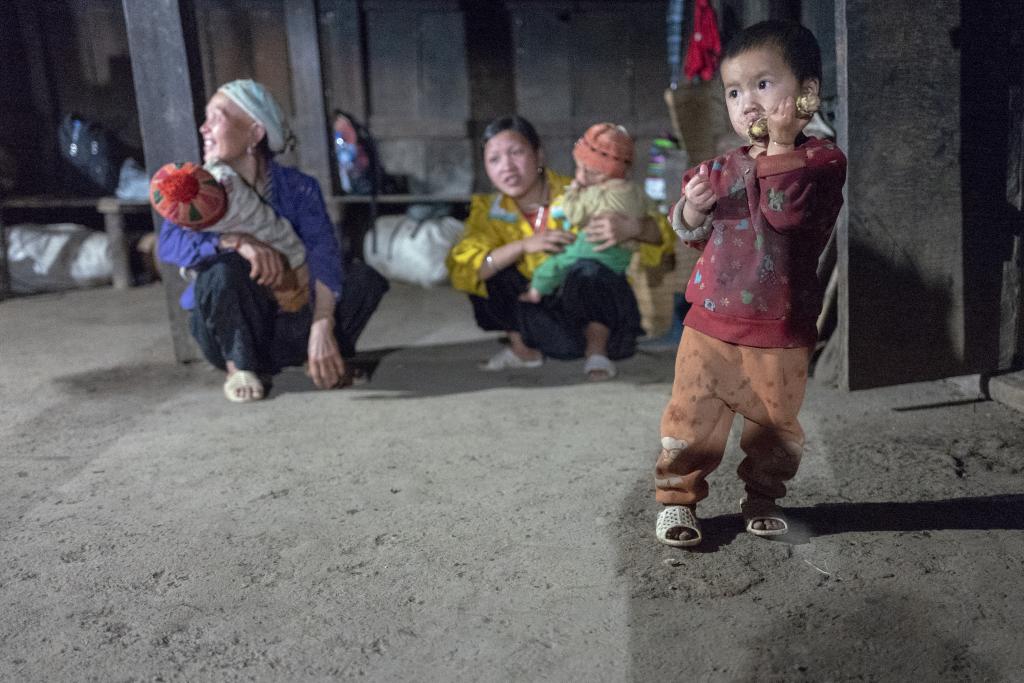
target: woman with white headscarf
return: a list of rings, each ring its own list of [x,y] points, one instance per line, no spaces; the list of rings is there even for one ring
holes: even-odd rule
[[[158,252],[160,259],[197,273],[195,280],[181,296],[181,305],[190,312],[191,332],[208,361],[228,373],[223,390],[229,401],[246,402],[264,398],[269,378],[285,366],[308,364],[308,373],[318,388],[335,388],[351,383],[351,373],[344,359],[354,355],[355,342],[388,287],[385,279],[364,264],[355,261],[344,268],[336,238],[317,181],[293,168],[281,166],[272,158],[289,144],[290,138],[280,107],[262,84],[246,79],[226,83],[210,98],[200,130],[205,161],[217,160],[227,165],[275,211],[289,221],[305,247],[312,302],[293,314],[281,311],[270,289],[280,283],[287,267],[279,251],[246,233],[195,232],[165,220],[160,232]]]

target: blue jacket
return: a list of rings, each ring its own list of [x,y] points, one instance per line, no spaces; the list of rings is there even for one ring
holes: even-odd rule
[[[310,293],[315,292],[314,282],[319,280],[334,293],[336,300],[340,300],[343,280],[342,263],[333,225],[329,218],[319,185],[315,179],[293,168],[283,166],[270,161],[271,205],[278,214],[289,221],[305,247],[310,275]],[[187,268],[198,267],[216,255],[219,234],[212,232],[200,232],[184,229],[166,219],[161,228],[158,243],[158,255],[161,261]],[[187,310],[194,308],[194,289],[191,282],[180,298],[180,305]]]

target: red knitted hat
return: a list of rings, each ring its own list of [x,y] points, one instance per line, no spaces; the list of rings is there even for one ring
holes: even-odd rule
[[[580,165],[617,178],[625,177],[633,161],[634,144],[632,139],[623,127],[608,123],[601,123],[591,126],[575,144],[573,154],[575,161]]]
[[[197,230],[201,230],[210,226],[222,218],[227,208],[227,195],[222,185],[205,169],[191,162],[165,164],[154,174],[150,184],[150,202],[160,215],[182,227]]]

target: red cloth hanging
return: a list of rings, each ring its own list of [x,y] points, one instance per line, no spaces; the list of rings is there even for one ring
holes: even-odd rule
[[[708,0],[696,0],[694,11],[694,31],[687,50],[684,65],[684,74],[689,81],[698,77],[705,81],[713,79],[718,63],[718,59],[721,53],[721,42],[714,10],[710,5]]]

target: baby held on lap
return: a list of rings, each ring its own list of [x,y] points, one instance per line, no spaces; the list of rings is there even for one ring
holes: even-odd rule
[[[652,203],[642,188],[625,179],[633,161],[633,141],[624,128],[610,123],[600,123],[591,126],[575,145],[573,154],[576,164],[574,180],[561,198],[552,205],[552,218],[561,222],[563,229],[582,228],[595,216],[605,213],[617,213],[643,220],[652,208]],[[585,232],[580,230],[576,239],[561,252],[550,256],[534,270],[529,290],[520,297],[523,301],[539,303],[543,296],[551,294],[562,284],[573,264],[585,259],[597,261],[618,274],[625,272],[636,249],[634,244],[630,243],[599,249],[589,241]]]
[[[281,283],[272,290],[282,311],[293,312],[300,310],[309,300],[309,287],[305,248],[289,222],[277,215],[266,199],[241,179],[231,167],[219,161],[211,161],[200,167],[190,162],[166,164],[155,173],[150,184],[150,201],[160,215],[179,226],[194,230],[210,230],[221,234],[230,232],[247,234],[275,248],[288,262]]]

